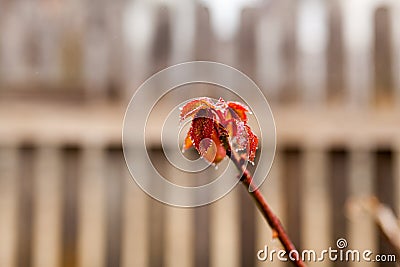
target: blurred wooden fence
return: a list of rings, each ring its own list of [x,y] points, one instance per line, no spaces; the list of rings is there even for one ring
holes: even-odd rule
[[[334,245],[338,237],[346,238],[352,249],[370,249],[377,253],[394,253],[368,215],[346,213],[347,199],[375,195],[400,214],[400,3],[396,1],[361,0],[331,1],[308,0],[298,1],[267,1],[258,7],[243,9],[238,33],[232,41],[221,42],[212,30],[209,11],[198,3],[183,1],[161,7],[152,1],[109,1],[35,2],[2,0],[0,6],[0,266],[95,266],[264,266],[268,263],[257,261],[256,252],[266,245],[279,248],[279,243],[271,238],[271,233],[243,188],[239,187],[214,204],[196,209],[183,209],[166,206],[151,199],[136,186],[127,171],[121,149],[121,128],[125,105],[138,85],[154,72],[172,64],[192,60],[214,60],[237,67],[256,81],[271,103],[277,125],[278,150],[272,171],[262,190],[282,220],[299,248],[322,250]],[[364,266],[364,263],[337,263],[323,262],[322,266]],[[156,157],[161,157],[160,145],[155,142],[151,153]],[[137,165],[142,161],[142,155],[137,155]],[[282,266],[286,264],[275,262],[270,266]],[[381,266],[375,262],[368,266]]]

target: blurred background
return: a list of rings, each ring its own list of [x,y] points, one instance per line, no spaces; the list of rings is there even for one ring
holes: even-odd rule
[[[121,128],[125,109],[136,88],[152,74],[170,65],[191,60],[208,60],[226,63],[244,72],[258,84],[270,103],[277,126],[277,154],[271,173],[261,189],[282,221],[298,248],[320,250],[335,247],[337,238],[346,238],[351,249],[369,249],[376,253],[399,254],[394,241],[400,234],[395,231],[385,235],[385,225],[395,225],[400,211],[400,2],[395,0],[259,0],[203,0],[118,0],[114,1],[0,0],[0,267],[100,266],[287,266],[279,262],[259,262],[255,254],[266,245],[277,249],[282,248],[243,188],[239,186],[217,203],[194,209],[185,209],[166,206],[147,196],[130,178],[122,155]],[[149,154],[161,161],[163,152],[158,139],[154,137]],[[323,262],[308,266],[365,266],[367,263]],[[396,263],[374,263],[367,266],[396,266]],[[175,170],[165,163],[162,168],[173,175]],[[214,96],[212,90],[205,88],[207,96]]]

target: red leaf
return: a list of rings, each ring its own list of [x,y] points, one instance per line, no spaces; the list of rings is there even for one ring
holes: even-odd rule
[[[234,111],[239,117],[243,122],[247,122],[247,116],[246,112],[250,112],[249,111],[248,107],[240,103],[236,102],[228,101],[228,107]]]
[[[209,98],[203,97],[205,98],[194,99],[196,100],[191,101],[186,104],[181,108],[180,119],[182,121],[189,117],[193,117],[199,110],[212,107],[212,103],[210,102]]]
[[[211,145],[211,139],[214,132],[214,120],[206,117],[197,117],[192,120],[192,124],[189,133],[190,133],[190,137],[193,143],[193,144],[198,151],[200,153],[204,153],[204,149],[205,149],[209,148],[205,146],[204,142],[208,142],[209,141],[203,140],[208,138]],[[202,148],[200,150],[200,144],[202,144]]]
[[[248,155],[249,161],[254,162],[255,157],[258,144],[258,137],[252,132],[251,128],[247,125],[245,125],[246,129],[247,136],[248,140],[248,149],[247,147],[248,153],[247,151]]]
[[[225,128],[220,124],[216,122],[212,119],[207,117],[196,116],[192,122],[191,128],[189,132],[190,138],[198,152],[207,160],[214,163],[218,163],[224,159],[226,155],[226,151],[229,147],[228,134]]]
[[[193,145],[193,143],[190,136],[190,130],[189,130],[185,139],[183,149],[186,150],[192,147]]]
[[[233,120],[231,124],[232,126],[232,131],[231,135],[237,149],[241,150],[246,148],[248,143],[248,139],[247,130],[245,126],[246,125],[244,122],[236,120]]]

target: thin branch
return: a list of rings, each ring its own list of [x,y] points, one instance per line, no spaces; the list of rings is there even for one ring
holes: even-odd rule
[[[360,208],[368,213],[373,218],[375,222],[391,244],[396,250],[400,254],[400,221],[396,217],[392,209],[385,204],[381,203],[378,198],[374,196],[367,197],[358,199],[350,199],[348,203],[348,209],[352,216],[357,211],[356,208]]]
[[[242,173],[241,181],[246,189],[250,188],[253,190],[248,190],[252,196],[262,214],[273,231],[273,235],[279,239],[287,253],[288,254],[296,249],[291,240],[284,229],[278,217],[274,213],[258,188],[256,188],[252,182],[253,178],[247,169],[245,169],[243,162],[235,153],[232,153],[230,149],[227,149],[227,154],[241,173]],[[306,266],[304,262],[299,258],[292,262],[295,266],[304,267]]]

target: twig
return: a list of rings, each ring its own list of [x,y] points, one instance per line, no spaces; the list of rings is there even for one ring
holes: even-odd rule
[[[383,233],[394,248],[400,253],[400,222],[396,217],[393,211],[386,205],[380,202],[378,198],[374,196],[358,199],[350,199],[348,206],[349,211],[355,211],[355,208],[360,208],[368,212]]]
[[[256,188],[252,182],[253,178],[247,169],[245,169],[243,162],[235,153],[232,153],[230,149],[227,149],[227,154],[241,173],[242,173],[241,182],[245,186],[246,190],[251,188],[249,191],[256,203],[259,209],[269,225],[272,228],[274,237],[278,237],[283,246],[285,250],[288,254],[296,249],[291,240],[284,229],[278,217],[274,213],[268,204],[258,188]],[[296,266],[303,267],[307,265],[299,258],[291,262]]]

